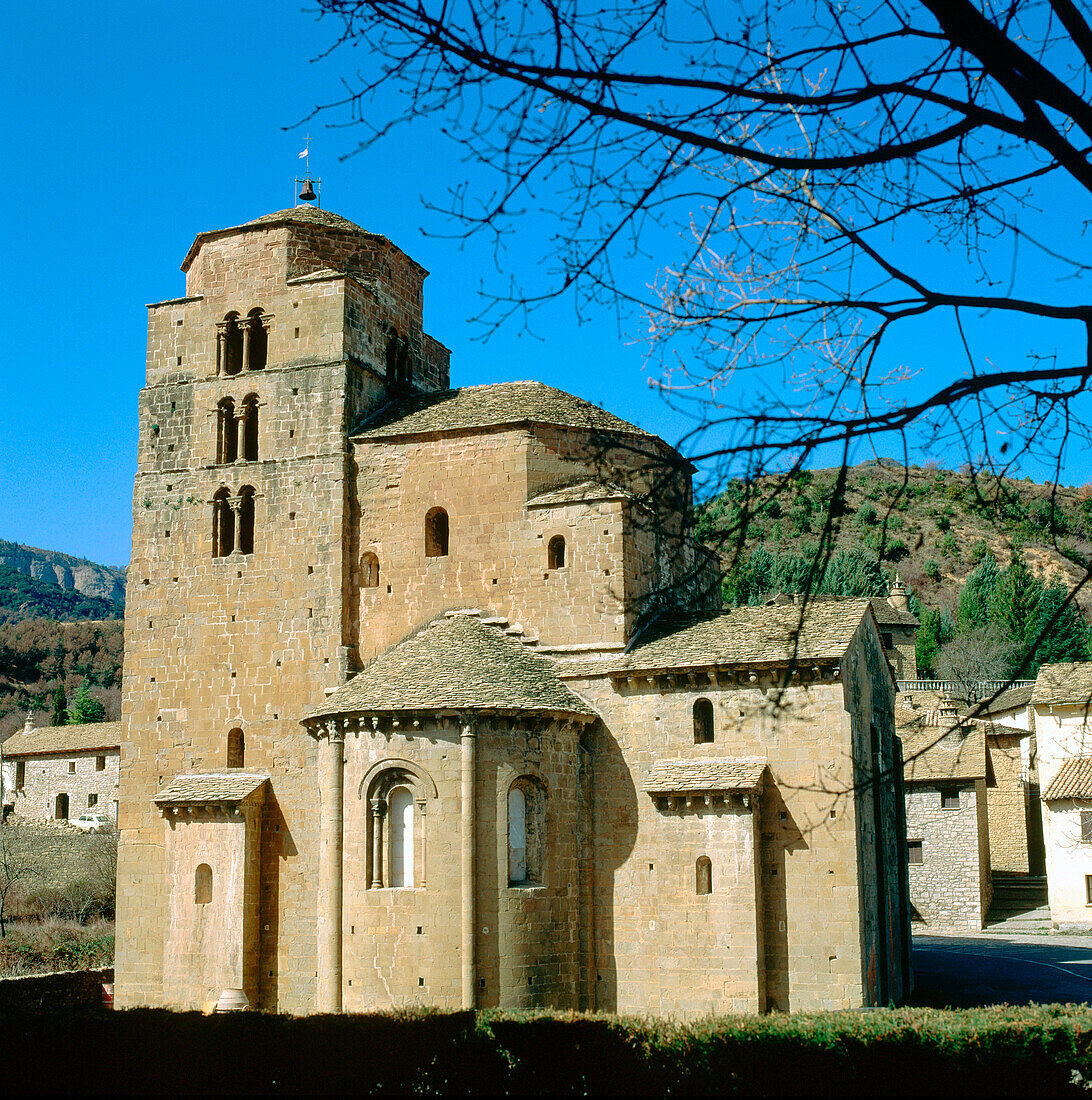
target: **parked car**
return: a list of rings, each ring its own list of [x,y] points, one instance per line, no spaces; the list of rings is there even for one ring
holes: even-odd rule
[[[78,829],[87,832],[94,832],[112,827],[112,821],[107,815],[88,812],[81,815],[70,822]]]

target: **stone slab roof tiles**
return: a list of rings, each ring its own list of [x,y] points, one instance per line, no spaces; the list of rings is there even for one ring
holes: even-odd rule
[[[291,222],[314,225],[361,234],[373,235],[348,219],[329,210],[305,205],[295,207],[269,213],[244,223],[247,226],[259,226]]]
[[[654,794],[678,794],[757,789],[760,785],[767,761],[759,759],[728,758],[722,759],[673,760],[659,761],[649,769],[644,786],[646,792]]]
[[[529,650],[526,645],[471,613],[454,613],[435,620],[380,655],[375,661],[303,718],[371,712],[489,710],[561,713],[592,718],[596,713],[559,679],[554,662]]]
[[[120,748],[121,722],[103,722],[53,727],[49,726],[36,728],[28,733],[16,733],[3,743],[2,750],[5,758],[12,758],[61,754],[99,750],[116,750]]]
[[[916,627],[920,625],[919,621],[911,612],[899,610],[892,606],[885,597],[873,597],[870,602],[878,623],[882,625]]]
[[[1036,705],[1062,705],[1067,704],[1086,705],[1092,708],[1092,662],[1079,662],[1042,665],[1034,686],[1031,702]]]
[[[866,598],[809,603],[805,609],[793,604],[737,608],[725,612],[703,613],[666,613],[650,624],[627,653],[607,666],[610,673],[683,667],[758,664],[783,664],[791,661],[837,660],[843,657],[869,606]]]
[[[968,709],[966,713],[978,718],[986,718],[992,715],[1022,708],[1030,703],[1035,685],[1028,684],[1007,689],[999,694],[993,700],[987,699]]]
[[[900,725],[898,731],[903,747],[905,781],[931,783],[947,781],[985,779],[986,773],[985,734],[980,723],[970,723],[961,729],[966,731],[965,737],[942,727],[920,724],[912,726]]]
[[[1081,799],[1092,798],[1092,756],[1084,755],[1066,758],[1061,767],[1042,796],[1044,801],[1051,800]]]
[[[649,433],[578,397],[535,381],[519,381],[461,388],[435,393],[417,393],[390,403],[363,421],[350,433],[354,438],[377,439],[534,423],[604,432],[619,433],[652,438]]]
[[[222,773],[199,773],[178,776],[169,785],[154,796],[152,801],[160,805],[174,805],[216,803],[235,803],[243,801],[269,779],[269,775],[243,772],[226,772]]]
[[[587,480],[576,484],[542,493],[528,499],[526,505],[531,508],[600,501],[633,499],[634,494],[617,486],[593,480]]]

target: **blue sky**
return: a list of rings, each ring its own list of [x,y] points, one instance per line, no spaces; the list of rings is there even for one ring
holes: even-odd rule
[[[306,130],[311,131],[312,168],[323,177],[323,205],[391,238],[431,271],[425,302],[427,330],[452,348],[454,385],[533,377],[584,396],[674,440],[687,428],[648,388],[637,320],[607,312],[580,323],[570,303],[550,306],[532,318],[533,336],[514,323],[484,342],[469,320],[481,308],[477,290],[493,271],[490,245],[425,236],[451,228],[423,208],[419,196],[440,198],[448,187],[474,180],[458,149],[431,122],[400,129],[383,147],[340,161],[355,144],[352,130],[328,128],[322,119],[286,132],[316,104],[337,98],[350,53],[312,62],[331,44],[338,28],[293,4],[219,3],[90,5],[63,1],[49,6],[6,4],[0,18],[6,63],[0,68],[7,195],[2,207],[0,287],[5,316],[0,413],[0,537],[117,564],[128,562],[136,446],[136,397],[144,376],[145,304],[183,293],[180,263],[197,232],[236,224],[290,204]],[[505,242],[516,265],[538,263],[547,229],[531,214]]]

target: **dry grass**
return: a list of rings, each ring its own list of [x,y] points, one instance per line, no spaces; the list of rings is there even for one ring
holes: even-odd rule
[[[115,927],[113,921],[97,920],[86,923],[50,917],[42,920],[9,922],[7,934],[0,942],[0,977],[7,977],[66,970],[96,969],[113,965]]]

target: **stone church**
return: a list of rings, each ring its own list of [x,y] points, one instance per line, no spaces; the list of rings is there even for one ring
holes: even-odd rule
[[[557,1008],[681,1014],[854,1007],[897,1002],[910,988],[900,749],[893,725],[895,682],[867,599],[720,611],[716,562],[690,538],[691,466],[662,440],[585,401],[533,381],[450,389],[448,349],[422,330],[423,268],[391,242],[323,209],[303,205],[197,237],[184,261],[186,296],[150,305],[127,606],[120,795],[116,1003],[196,1007],[239,989],[253,1007],[301,1013],[407,1006]]]

